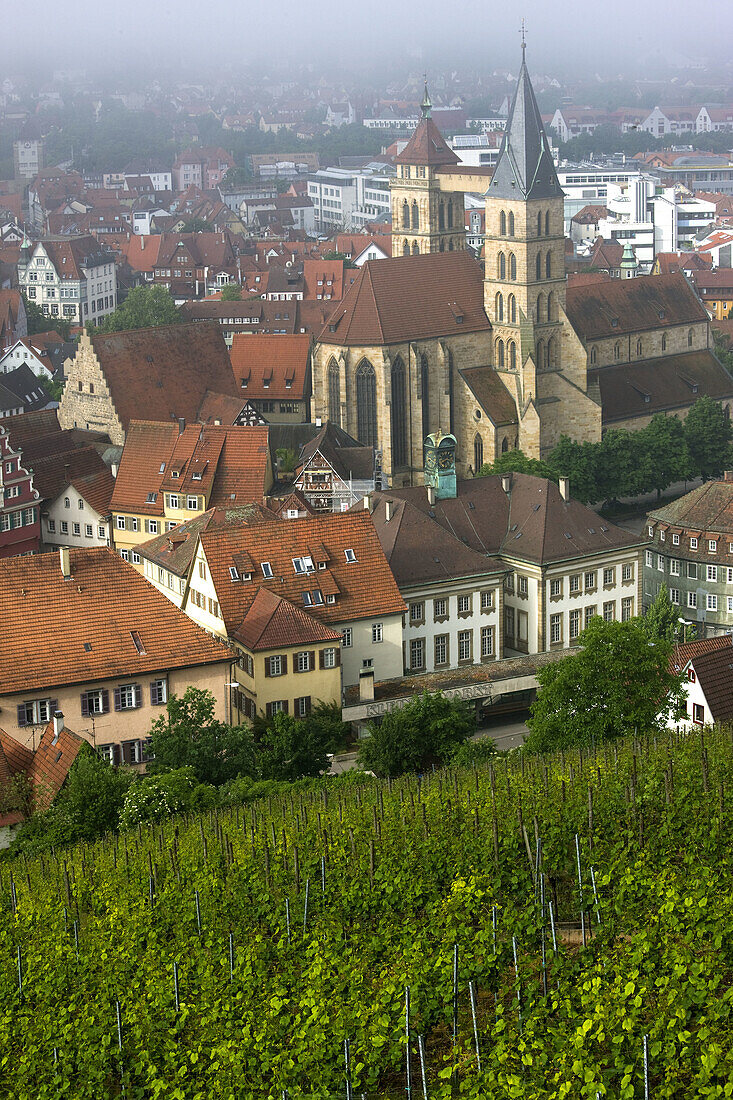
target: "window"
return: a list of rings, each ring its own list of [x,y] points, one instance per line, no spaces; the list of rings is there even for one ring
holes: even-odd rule
[[[337,662],[338,652],[336,648],[327,648],[322,651],[322,668],[331,669],[337,667]]]
[[[709,552],[714,553],[717,551],[717,540],[708,540],[708,546]]]
[[[449,643],[449,637],[447,634],[435,635],[434,644],[434,660],[435,666],[440,666],[448,663]]]
[[[664,530],[660,529],[659,535],[661,543],[662,542],[664,542],[666,538],[666,534]]]
[[[597,613],[597,609],[596,605],[590,605],[585,608],[584,617],[584,626],[587,628],[591,620]]]
[[[48,531],[51,533],[55,533],[56,529],[56,525],[55,520],[49,518],[48,523]]]
[[[680,574],[680,561],[677,559],[670,559],[670,575],[679,576]]]
[[[301,651],[296,654],[296,665],[295,670],[299,673],[307,672],[311,670],[311,655],[310,651]]]
[[[661,555],[657,555],[657,567],[658,571],[665,572],[665,558]]]
[[[352,563],[357,561],[356,555],[354,550],[350,548],[344,549],[345,558],[348,563]]]
[[[65,497],[64,501],[64,505],[66,509],[70,508],[70,499],[69,497]]]
[[[109,692],[105,689],[99,689],[81,693],[81,713],[83,717],[100,714],[105,714],[109,712]]]
[[[84,507],[84,503],[83,499],[79,499],[78,502],[78,509],[83,511]]]
[[[307,696],[294,699],[294,712],[296,716],[302,718],[308,716],[311,711],[311,697]]]
[[[188,495],[187,498],[187,510],[196,510],[198,507],[198,496]]]
[[[605,621],[610,622],[615,620],[615,601],[609,601],[603,603],[603,617]]]
[[[493,590],[485,590],[480,593],[481,607],[481,611],[488,611],[493,609]]]
[[[423,669],[425,665],[425,644],[424,639],[420,638],[411,640],[410,645],[410,670],[415,671]]]
[[[278,713],[288,713],[288,705],[287,700],[275,700],[266,704],[266,713],[267,717],[273,717]]]
[[[209,597],[208,600],[208,609],[209,613],[214,617],[219,618],[219,606],[217,601]],[[170,573],[169,576],[170,579]]]
[[[560,644],[562,641],[562,614],[554,614],[550,616],[550,640],[551,644]]]
[[[713,594],[707,594],[706,607],[707,611],[712,611],[717,612],[718,608],[718,599],[717,595]]]
[[[472,659],[472,640],[473,636],[471,631],[460,631],[458,634],[458,657],[459,661],[468,661]]]
[[[126,548],[120,551],[120,555],[124,561],[129,561],[129,552]],[[62,528],[67,525],[62,524]]]
[[[261,563],[262,572],[265,579],[272,579],[273,575],[271,564],[269,561],[265,561]]]
[[[81,532],[81,528],[80,523],[76,522],[72,524],[72,532],[74,536],[80,536]]]
[[[373,623],[371,628],[372,640],[372,644],[381,643],[383,639],[383,627],[381,622],[379,623]]]
[[[579,609],[570,610],[569,617],[569,640],[571,641],[575,640],[579,636],[581,629],[581,613]]]
[[[28,725],[39,725],[48,723],[57,707],[57,701],[53,699],[36,699],[19,704],[17,710],[17,724],[21,727]]]
[[[348,648],[352,647],[352,628],[345,628],[342,632],[342,639],[341,644],[343,648]]]
[[[633,616],[633,611],[634,601],[633,597],[624,597],[621,601],[621,622],[628,622]]]
[[[555,597],[562,596],[563,590],[563,582],[562,578],[550,580],[550,596]]]
[[[125,517],[121,515],[116,516],[116,526],[118,530],[125,530],[126,526]]]
[[[148,533],[153,534],[158,534],[158,520],[146,520],[146,528]]]
[[[689,579],[697,579],[697,564],[689,562],[687,564],[687,575]]]
[[[494,654],[494,628],[491,626],[481,628],[481,657],[484,658],[492,657]]]
[[[517,596],[525,598],[528,596],[528,577],[521,575],[517,575]]]
[[[669,591],[670,600],[672,604],[679,605],[680,601],[680,591],[675,588],[671,588]]]
[[[89,538],[93,537],[93,525],[89,524],[85,524],[85,537]]]
[[[633,564],[629,563],[622,564],[622,581],[627,582],[632,581],[634,577],[634,568]]]
[[[179,509],[179,498],[178,494],[169,494],[168,499],[168,504],[171,509]]]
[[[462,595],[458,597],[458,615],[467,615],[471,613],[472,599],[470,595]]]
[[[604,568],[603,573],[603,585],[612,585],[615,581],[615,568]]]
[[[585,574],[585,587],[586,591],[592,590],[596,588],[596,583],[597,577],[595,571],[587,571]]]
[[[732,585],[733,581],[733,567],[727,567],[726,574],[727,583]]]
[[[707,565],[707,580],[709,581],[716,582],[718,578],[718,571],[717,566],[713,565]]]
[[[125,710],[136,709],[142,706],[142,690],[139,684],[128,684],[114,689],[114,707],[115,711],[121,711]]]
[[[580,574],[570,575],[570,581],[569,586],[571,594],[576,594],[580,592],[580,588],[581,576]]]
[[[733,597],[728,596],[730,597],[727,597],[727,610],[728,614],[733,613]]]
[[[698,539],[695,537],[690,537],[690,550],[698,550]]]
[[[150,682],[150,699],[151,705],[164,705],[167,701],[167,683],[165,679],[159,679]]]
[[[687,605],[688,607],[693,609],[697,607],[697,594],[694,592],[688,592]]]
[[[680,543],[680,538],[679,534],[675,533],[673,533],[672,537],[672,541],[673,545],[678,546]]]
[[[411,623],[422,623],[424,620],[424,602],[416,602],[411,604],[410,605],[410,619]]]
[[[286,658],[282,655],[276,655],[265,659],[265,672],[266,676],[273,677],[279,676],[284,674],[286,670]]]

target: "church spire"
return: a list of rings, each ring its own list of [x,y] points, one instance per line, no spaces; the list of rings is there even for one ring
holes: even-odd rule
[[[431,116],[432,105],[428,90],[427,77],[425,74],[424,93],[424,98],[421,106],[422,118],[428,120]]]
[[[558,179],[525,60],[526,42],[522,29],[522,60],[515,93],[510,111],[499,157],[486,197],[523,200],[555,198],[563,195]]]

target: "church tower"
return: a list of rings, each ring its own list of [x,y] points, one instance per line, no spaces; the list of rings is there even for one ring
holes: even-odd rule
[[[520,421],[519,446],[528,453],[540,454],[552,444],[548,438],[541,438],[539,411],[530,432],[529,421],[522,432],[522,414],[531,401],[536,408],[558,387],[542,376],[563,371],[562,341],[566,287],[564,248],[564,200],[526,65],[524,42],[521,66],[499,158],[485,198],[485,308],[493,328],[493,365],[516,398]],[[545,426],[552,418],[542,415]]]
[[[464,202],[463,193],[441,190],[440,169],[458,164],[460,159],[448,146],[431,117],[431,103],[426,83],[424,98],[421,110],[422,116],[409,142],[396,158],[397,176],[390,181],[392,222],[392,257],[466,249]]]

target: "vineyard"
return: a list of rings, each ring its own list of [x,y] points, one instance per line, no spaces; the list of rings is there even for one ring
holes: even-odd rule
[[[683,738],[671,733],[543,759],[514,755],[473,771],[449,771],[385,782],[325,782],[321,787],[199,817],[177,818],[89,845],[0,864],[0,1095],[18,1099],[186,1098],[398,1098],[691,1097],[733,1097],[733,827],[733,746],[727,730]]]

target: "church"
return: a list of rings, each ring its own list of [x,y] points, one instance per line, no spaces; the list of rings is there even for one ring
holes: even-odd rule
[[[441,431],[456,436],[458,476],[470,476],[508,450],[519,448],[533,459],[545,456],[564,435],[579,441],[598,441],[606,428],[642,428],[657,411],[683,417],[703,392],[731,408],[733,380],[714,356],[708,315],[682,274],[636,278],[632,263],[614,281],[591,278],[569,287],[565,271],[564,200],[524,58],[497,164],[494,171],[462,168],[432,119],[427,87],[419,125],[396,160],[397,175],[391,182],[393,257],[366,262],[320,333],[313,354],[314,412],[381,452],[384,476],[395,488],[424,483],[423,443],[427,436]],[[485,243],[482,263],[465,247],[464,192],[485,189]]]

